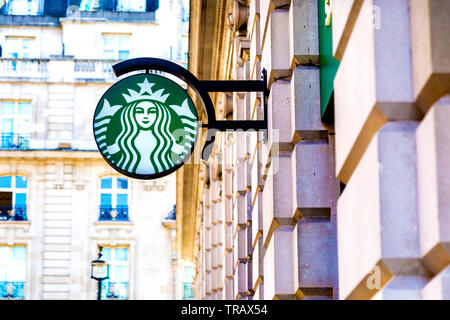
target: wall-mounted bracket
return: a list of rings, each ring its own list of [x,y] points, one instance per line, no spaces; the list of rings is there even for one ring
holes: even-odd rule
[[[113,70],[116,76],[120,76],[127,73],[135,71],[144,70],[148,73],[150,69],[169,73],[177,77],[183,81],[194,90],[203,102],[208,123],[200,125],[201,127],[208,128],[208,132],[206,142],[202,152],[202,158],[207,160],[213,148],[207,148],[213,145],[216,131],[246,130],[265,131],[267,140],[268,117],[267,119],[267,101],[269,93],[267,86],[267,72],[263,68],[261,80],[229,80],[225,81],[217,80],[209,80],[199,81],[191,72],[179,65],[170,61],[156,58],[136,58],[123,61],[112,66]],[[262,92],[262,99],[264,118],[263,120],[217,120],[215,114],[215,109],[208,92]]]

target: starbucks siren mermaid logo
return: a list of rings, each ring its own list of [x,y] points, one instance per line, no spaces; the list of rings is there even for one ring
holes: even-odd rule
[[[110,163],[124,171],[139,175],[158,175],[182,163],[189,157],[192,150],[197,136],[198,120],[197,114],[191,99],[181,87],[171,80],[160,76],[147,74],[139,74],[123,79],[110,88],[99,101],[94,117],[94,135],[101,153]]]

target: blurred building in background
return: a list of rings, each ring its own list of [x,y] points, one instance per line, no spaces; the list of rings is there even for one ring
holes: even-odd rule
[[[259,80],[262,68],[266,68],[269,76],[268,121],[268,136],[254,133],[217,133],[211,156],[207,162],[195,165],[186,165],[177,172],[177,248],[183,259],[192,261],[195,268],[194,297],[200,299],[450,299],[450,134],[446,128],[450,119],[450,1],[428,0],[365,1],[361,0],[191,0],[189,70],[201,80]],[[213,93],[217,119],[262,120],[260,94]]]
[[[97,281],[90,279],[90,261],[97,258],[99,247],[103,247],[103,257],[111,264],[110,279],[103,282],[102,299],[181,299],[190,295],[189,265],[185,277],[183,262],[177,258],[175,243],[175,174],[152,182],[128,179],[112,170],[101,157],[93,138],[92,127],[93,112],[100,97],[117,79],[112,73],[111,66],[121,60],[144,56],[168,59],[187,67],[189,2],[179,0],[166,1],[150,0],[84,0],[80,1],[52,0],[11,0],[0,2],[0,134],[0,299],[95,299],[97,294]]]

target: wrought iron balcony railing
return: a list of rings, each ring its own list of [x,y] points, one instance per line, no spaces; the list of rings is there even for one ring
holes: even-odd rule
[[[0,58],[0,77],[15,78],[47,79],[49,78],[60,79],[64,78],[82,81],[95,79],[98,81],[114,81],[115,77],[112,70],[112,66],[120,60],[92,59],[74,59],[69,57],[62,59],[50,59],[28,58]]]
[[[119,60],[112,60],[90,59],[73,59],[74,67],[74,75],[76,79],[102,79],[113,80],[115,77],[112,70],[112,65],[116,64]]]
[[[0,281],[0,299],[24,299],[24,282],[16,282]]]
[[[26,221],[27,219],[27,210],[26,205],[17,205],[15,206],[0,206],[0,221]]]
[[[117,206],[116,208],[103,206],[100,206],[99,222],[100,221],[129,221],[128,208],[128,206]]]
[[[118,282],[102,281],[101,299],[120,300],[124,300],[128,299],[128,282]]]
[[[112,66],[121,60],[101,59],[74,59],[73,57],[63,56],[64,57],[46,59],[34,58],[0,58],[0,79],[7,78],[8,80],[13,79],[21,79],[26,78],[32,81],[60,81],[63,79],[79,82],[115,82],[117,79],[112,70]],[[187,66],[187,61],[173,61],[186,68]],[[161,74],[161,71],[152,70],[150,73]],[[138,72],[146,72],[144,70]]]
[[[165,220],[176,220],[176,206],[175,204],[173,208],[165,218]]]
[[[3,149],[15,149],[24,150],[29,149],[30,135],[31,134],[26,134],[6,133],[1,133],[1,143],[0,148]]]
[[[194,295],[192,285],[192,283],[188,282],[184,282],[183,285],[183,299],[186,300],[190,300],[194,299]]]
[[[48,67],[49,59],[20,58],[0,58],[0,72],[2,76],[12,77],[20,77],[43,78],[48,76]]]

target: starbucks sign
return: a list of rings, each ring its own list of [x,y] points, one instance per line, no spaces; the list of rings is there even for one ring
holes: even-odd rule
[[[144,179],[154,179],[170,174],[183,165],[188,159],[193,151],[198,133],[198,116],[194,105],[190,97],[181,86],[169,79],[158,75],[150,74],[138,74],[124,78],[109,88],[101,98],[95,110],[93,122],[94,136],[100,152],[106,161],[116,170],[130,177]]]
[[[200,127],[207,130],[205,137],[202,150],[197,156],[206,161],[213,150],[216,132],[243,130],[265,131],[263,143],[267,140],[268,121],[266,108],[269,92],[267,85],[267,71],[262,69],[262,80],[199,80],[186,68],[173,62],[158,58],[142,57],[125,60],[112,66],[115,75],[119,77],[128,73],[145,70],[146,73],[136,74],[123,79],[111,86],[100,99],[94,112],[93,125],[94,137],[100,152],[109,165],[122,174],[138,179],[156,179],[169,174],[180,168],[190,157],[196,145]],[[210,94],[214,92],[260,92],[263,112],[263,120],[218,120]],[[165,75],[172,75],[184,83],[201,103],[196,108],[186,90],[170,79],[161,75],[151,74],[149,70],[158,71]],[[203,108],[202,118],[207,121],[200,124],[197,113],[198,108]]]

